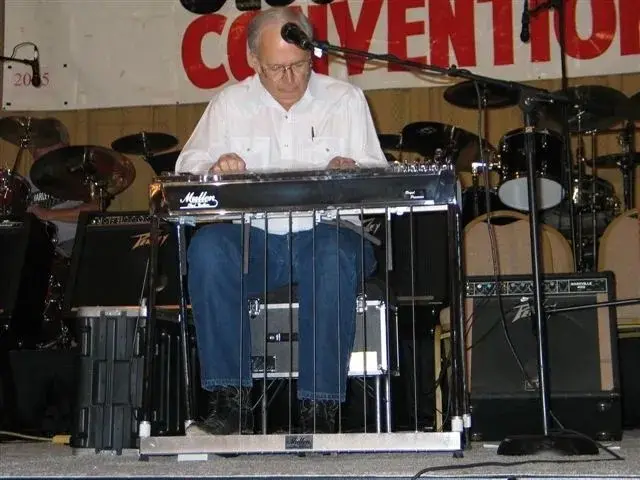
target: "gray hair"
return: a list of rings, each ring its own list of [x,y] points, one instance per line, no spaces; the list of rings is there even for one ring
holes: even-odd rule
[[[253,18],[249,24],[247,30],[247,39],[250,52],[257,55],[258,51],[260,35],[265,26],[275,24],[283,25],[290,22],[298,25],[305,34],[311,39],[313,39],[313,28],[307,17],[297,9],[286,7],[274,7],[263,11]]]

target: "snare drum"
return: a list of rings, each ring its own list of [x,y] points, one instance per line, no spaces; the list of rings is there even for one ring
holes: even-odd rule
[[[533,133],[535,146],[534,165],[537,181],[538,200],[537,205],[540,210],[552,208],[560,204],[564,196],[564,189],[562,185],[562,168],[564,143],[560,134],[549,130],[538,130]],[[529,211],[527,177],[527,160],[525,148],[525,134],[524,129],[517,129],[509,132],[502,137],[498,147],[502,169],[502,183],[499,189],[499,195],[502,202],[515,209],[523,211]]]
[[[12,174],[10,170],[0,169],[0,217],[19,217],[25,214],[28,206],[31,189],[29,182],[18,174]]]

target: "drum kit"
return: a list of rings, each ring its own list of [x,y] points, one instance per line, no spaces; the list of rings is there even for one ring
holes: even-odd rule
[[[165,133],[144,132],[119,138],[112,143],[111,149],[95,145],[63,146],[60,140],[60,123],[57,119],[14,116],[0,118],[0,138],[18,147],[18,152],[11,166],[0,165],[0,226],[13,226],[20,223],[32,205],[48,208],[67,201],[95,202],[99,211],[105,211],[113,199],[131,185],[135,178],[136,172],[133,162],[124,155],[139,155],[154,165],[155,154],[175,147],[179,143],[176,138]],[[43,316],[45,341],[38,347],[47,348],[67,346],[70,339],[62,314],[64,284],[70,261],[65,255],[55,248]],[[46,153],[38,156],[29,171],[29,180],[18,173],[22,156],[25,151]],[[50,240],[55,246],[58,242],[56,225],[45,221]],[[52,328],[57,335],[49,334]],[[42,201],[42,192],[46,198]]]
[[[574,242],[578,271],[587,271],[596,268],[597,241],[607,226],[622,208],[633,208],[634,170],[640,159],[634,144],[635,122],[640,119],[640,92],[630,98],[618,90],[603,86],[578,86],[569,88],[564,92],[575,101],[576,107],[563,109],[551,105],[538,109],[535,116],[537,124],[534,133],[536,178],[542,221],[559,230],[570,242]],[[503,134],[496,148],[485,138],[482,129],[473,133],[453,125],[421,121],[405,125],[399,135],[379,134],[381,146],[389,161],[402,163],[425,162],[446,162],[454,165],[462,183],[462,216],[464,225],[474,218],[490,211],[503,210],[528,211],[527,182],[527,167],[524,128],[513,129]],[[486,128],[489,110],[517,106],[520,101],[517,92],[491,85],[465,81],[445,89],[444,99],[455,107],[478,110],[481,115],[479,125]],[[595,155],[597,136],[612,133],[619,134],[620,153],[600,156]],[[622,176],[623,202],[618,198],[611,183],[596,174],[601,169],[617,168]],[[562,125],[566,117],[570,142],[565,142]],[[591,145],[591,158],[586,157],[583,146],[588,140]],[[591,106],[589,113],[577,105],[587,103]],[[571,152],[573,143],[578,145],[575,156]],[[594,113],[593,105],[603,109]]]

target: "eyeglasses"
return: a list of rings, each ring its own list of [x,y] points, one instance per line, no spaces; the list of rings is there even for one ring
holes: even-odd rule
[[[300,75],[307,72],[311,65],[311,61],[307,59],[287,65],[262,65],[262,69],[267,76],[273,79],[278,79],[283,78],[287,70],[290,70],[293,75]]]

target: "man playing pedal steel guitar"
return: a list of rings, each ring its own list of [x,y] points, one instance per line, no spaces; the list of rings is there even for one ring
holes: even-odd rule
[[[266,235],[264,221],[252,220],[250,232],[248,273],[243,274],[243,245],[241,241],[241,225],[224,223],[199,228],[188,247],[189,291],[195,322],[203,388],[211,392],[209,416],[188,434],[200,429],[213,434],[249,433],[254,430],[251,403],[250,339],[247,297],[288,285],[290,272],[297,289],[299,304],[299,367],[298,392],[301,431],[334,432],[339,402],[345,402],[347,369],[355,334],[356,297],[361,277],[371,275],[376,267],[372,246],[357,233],[359,227],[352,229],[314,222],[312,218],[293,217],[290,229],[289,218],[269,219]],[[285,24],[294,23],[311,39],[312,28],[307,18],[293,8],[272,8],[257,15],[248,26],[249,63],[257,74],[221,91],[209,104],[177,161],[176,173],[228,174],[246,171],[339,169],[386,167],[387,162],[380,147],[366,100],[361,90],[349,84],[311,71],[311,54],[284,40],[280,32]],[[245,321],[240,329],[240,311]]]

